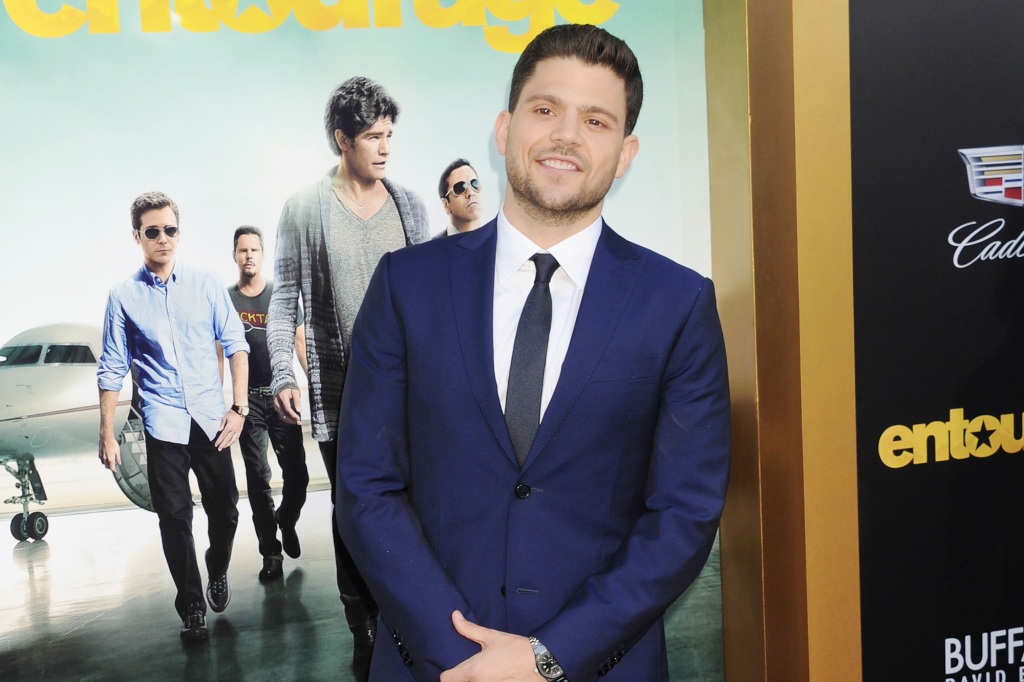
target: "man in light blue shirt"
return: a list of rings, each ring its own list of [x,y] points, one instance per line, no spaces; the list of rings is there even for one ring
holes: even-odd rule
[[[164,554],[177,590],[175,607],[183,622],[179,636],[186,641],[206,640],[206,599],[214,612],[222,612],[231,598],[226,576],[237,522],[237,491],[229,447],[238,440],[248,411],[247,397],[248,349],[242,325],[221,282],[211,273],[195,270],[175,260],[175,252],[180,240],[177,205],[164,193],[151,192],[138,196],[131,206],[133,235],[143,252],[144,266],[131,277],[113,287],[108,297],[98,375],[101,412],[99,458],[111,470],[122,463],[113,424],[123,378],[135,367],[147,447],[148,477],[153,505],[159,519]],[[192,532],[192,499],[188,476],[190,468],[196,474],[209,524],[210,549],[205,553],[209,580],[204,601]],[[226,409],[218,366],[217,341],[229,358],[234,405]]]

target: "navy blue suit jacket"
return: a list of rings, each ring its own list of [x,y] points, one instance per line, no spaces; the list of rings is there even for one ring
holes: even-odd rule
[[[496,230],[494,221],[476,231],[407,248],[385,256],[377,267],[356,323],[340,417],[337,512],[340,531],[380,606],[382,622],[370,672],[373,681],[430,680],[479,651],[479,646],[459,636],[450,621],[453,609],[484,626],[537,637],[553,652],[572,682],[595,680],[650,682],[668,679],[662,615],[700,571],[713,544],[727,484],[730,425],[725,354],[712,283],[694,272],[626,240],[603,226],[561,376],[524,465],[519,468],[499,403],[493,367],[492,316]]]

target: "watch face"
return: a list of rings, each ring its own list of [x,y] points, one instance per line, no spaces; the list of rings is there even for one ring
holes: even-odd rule
[[[538,662],[538,670],[546,679],[553,680],[564,674],[562,669],[549,652],[544,653]]]
[[[239,406],[235,411],[241,416],[246,418],[249,414],[249,408],[246,404],[246,406]]]

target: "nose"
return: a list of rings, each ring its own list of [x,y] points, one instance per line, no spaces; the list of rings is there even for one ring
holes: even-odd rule
[[[566,146],[574,146],[579,144],[581,140],[580,128],[581,124],[577,117],[564,115],[559,117],[551,132],[551,139]]]
[[[390,139],[386,137],[381,139],[379,147],[379,154],[383,156],[388,156],[390,152]]]

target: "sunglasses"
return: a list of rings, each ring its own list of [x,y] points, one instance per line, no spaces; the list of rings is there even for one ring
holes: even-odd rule
[[[466,192],[467,187],[471,187],[474,191],[479,192],[480,190],[480,180],[475,178],[469,181],[459,181],[454,184],[449,191],[445,194],[444,198],[448,198],[448,194],[454,194],[456,197],[461,195]]]
[[[167,226],[163,228],[155,227],[149,227],[143,230],[138,230],[149,240],[155,240],[159,238],[161,231],[169,238],[175,238],[179,233],[179,228],[176,226]]]

